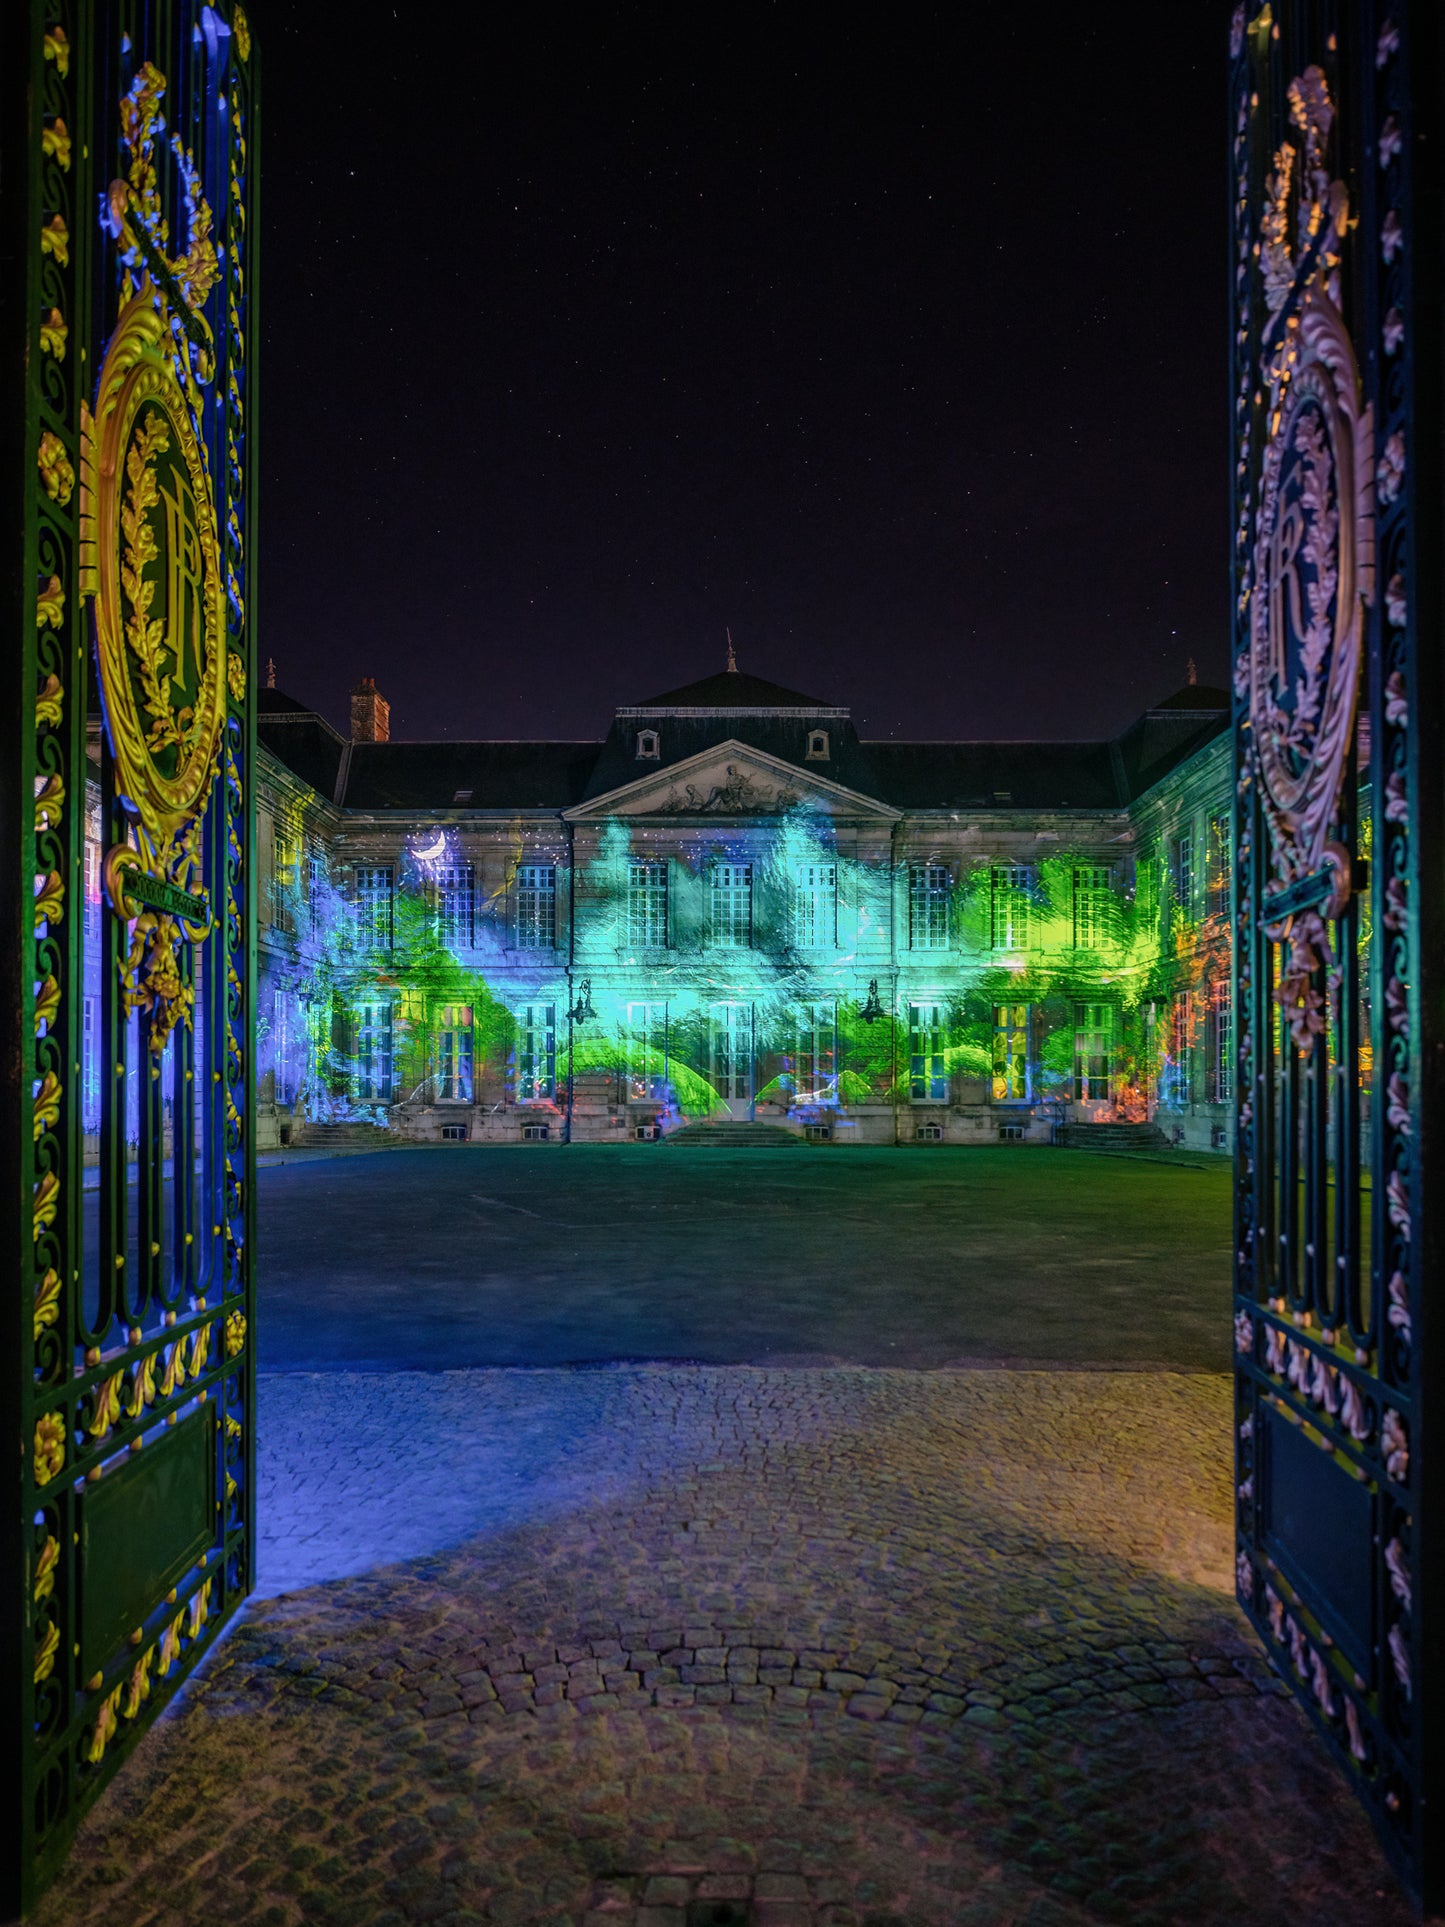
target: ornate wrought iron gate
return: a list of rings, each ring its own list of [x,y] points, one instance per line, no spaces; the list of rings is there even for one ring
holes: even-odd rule
[[[1442,1396],[1441,1294],[1445,984],[1442,789],[1440,139],[1444,88],[1438,8],[1412,0],[1282,0],[1232,22],[1232,88],[1235,500],[1236,977],[1239,1035],[1235,1328],[1239,1595],[1271,1653],[1350,1774],[1408,1884],[1431,1905],[1445,1893],[1441,1828],[1426,1816],[1445,1788],[1445,1647],[1428,1633],[1445,1575],[1437,1450],[1426,1437]]]
[[[27,1906],[56,1866],[83,1811],[248,1592],[253,1549],[252,1119],[253,940],[247,795],[252,763],[252,393],[245,348],[254,331],[256,53],[241,5],[167,0],[31,0],[29,60],[13,22],[0,100],[0,200],[9,562],[0,575],[18,672],[1,707],[4,1225],[13,1320],[2,1403],[15,1485],[0,1530],[12,1632],[3,1661],[11,1784],[21,1789],[21,1838],[0,1859],[0,1906]]]

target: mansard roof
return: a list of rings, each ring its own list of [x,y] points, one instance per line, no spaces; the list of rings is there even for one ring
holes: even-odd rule
[[[755,676],[732,670],[718,673],[646,700],[643,704],[618,708],[617,717],[627,719],[682,712],[708,711],[733,715],[772,711],[797,712],[834,717],[848,717],[847,707],[829,704]]]
[[[877,773],[878,793],[903,809],[1080,809],[1112,811],[1124,806],[1110,742],[996,742],[920,743],[870,742],[862,746]]]
[[[619,708],[605,741],[349,743],[318,715],[278,690],[258,691],[258,734],[263,745],[327,800],[353,810],[535,809],[559,812],[618,791],[730,741],[743,744],[812,777],[900,810],[1123,810],[1229,727],[1230,699],[1224,691],[1191,684],[1149,710],[1113,739],[1073,742],[908,742],[860,740],[846,706],[824,704],[759,678],[723,671],[640,705]],[[639,758],[637,736],[641,727],[657,729],[658,755]],[[808,737],[818,728],[827,732],[827,759],[808,759]]]
[[[521,741],[353,744],[343,800],[348,809],[564,809],[580,800],[601,746],[595,740],[580,742]]]

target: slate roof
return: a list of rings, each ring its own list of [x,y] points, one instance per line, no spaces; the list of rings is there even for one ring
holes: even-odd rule
[[[605,740],[347,744],[327,722],[278,690],[258,691],[258,733],[262,744],[328,800],[335,797],[345,758],[343,807],[359,810],[532,809],[559,811],[617,790],[733,739],[796,767],[803,780],[819,778],[904,810],[1021,809],[1121,810],[1229,727],[1231,701],[1223,691],[1192,684],[1149,710],[1114,739],[1076,742],[863,742],[846,712],[754,677],[725,671],[618,713]],[[637,711],[721,710],[715,715],[665,715],[656,719],[660,753],[656,760],[636,757],[636,730],[654,722]],[[808,762],[806,737],[813,728],[827,728],[829,760]],[[747,713],[806,709],[809,716]]]
[[[350,809],[564,809],[581,799],[588,774],[596,762],[600,745],[596,742],[536,742],[502,741],[498,742],[354,744],[343,803]]]
[[[328,802],[334,798],[346,742],[324,719],[281,691],[265,688],[257,691],[257,730],[259,742]]]
[[[735,671],[724,671],[619,710],[619,716],[629,717],[643,711],[685,708],[721,708],[731,710],[797,708],[846,716],[848,709],[786,688],[761,678]]]

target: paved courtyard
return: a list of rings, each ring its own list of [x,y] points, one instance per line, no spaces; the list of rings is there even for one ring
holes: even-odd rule
[[[1067,1319],[1065,1254],[1032,1286],[1023,1342],[1005,1343],[1002,1289],[981,1273],[946,1336],[954,1358],[1060,1349],[1062,1369],[909,1369],[876,1362],[479,1364],[467,1354],[507,1301],[447,1318],[446,1292],[420,1272],[434,1350],[420,1371],[399,1339],[409,1274],[366,1245],[408,1154],[315,1165],[338,1220],[352,1212],[347,1294],[312,1256],[320,1313],[289,1326],[292,1369],[264,1374],[260,1392],[260,1596],[97,1805],[39,1927],[195,1922],[548,1923],[600,1927],[905,1927],[905,1923],[1237,1923],[1401,1927],[1411,1918],[1342,1779],[1260,1655],[1231,1597],[1229,1381],[1216,1370],[1087,1369],[1111,1322],[1084,1305]],[[851,1238],[829,1247],[849,1316],[843,1358],[892,1337],[928,1356],[919,1292],[943,1316],[947,1273],[928,1248],[853,1209]],[[741,1197],[746,1252],[771,1248],[794,1211],[803,1273],[823,1207],[785,1189],[814,1171],[856,1207],[843,1157],[717,1165],[700,1153],[696,1212],[663,1220],[654,1278],[691,1265],[718,1196]],[[1193,1326],[1180,1273],[1217,1296],[1194,1249],[1223,1192],[1215,1174],[1165,1169],[1139,1186],[1157,1218],[1117,1228],[1123,1254],[1176,1244],[1158,1347],[1188,1353]],[[625,1240],[601,1214],[607,1177],[540,1157],[533,1168],[558,1189],[543,1213],[525,1157],[477,1187],[546,1221],[570,1184],[576,1249],[609,1254],[596,1291],[626,1286]],[[729,1352],[748,1301],[725,1290],[706,1314],[703,1265],[673,1306],[624,1296],[626,1344]],[[1019,1191],[987,1193],[995,1176],[956,1160],[980,1237],[1002,1252],[1010,1213],[1025,1243],[1041,1237]],[[1082,1167],[1048,1228],[1123,1211],[1129,1187],[1088,1159],[1060,1157],[1034,1169]],[[402,1369],[363,1371],[306,1356],[333,1317],[365,1327],[377,1303],[385,1316],[367,1357],[398,1347]],[[780,1351],[820,1352],[827,1298],[814,1281],[774,1328]],[[948,1209],[937,1168],[903,1155],[892,1208]],[[1147,1305],[1146,1281],[1126,1263],[1115,1275],[1115,1305]],[[453,1274],[500,1275],[482,1231]],[[282,1217],[272,1204],[290,1168],[262,1179],[273,1264]],[[526,1330],[555,1343],[541,1290]],[[437,1153],[438,1184],[464,1164]]]
[[[934,1367],[979,1361],[1229,1369],[1230,1173],[1224,1160],[1165,1162],[1032,1147],[735,1150],[629,1146],[423,1148],[273,1166],[260,1172],[260,1360],[264,1369],[319,1369],[561,1364],[629,1359],[738,1363],[848,1363]]]

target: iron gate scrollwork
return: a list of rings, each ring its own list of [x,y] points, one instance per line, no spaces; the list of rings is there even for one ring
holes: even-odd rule
[[[33,0],[29,64],[15,60],[5,99],[4,220],[12,277],[3,308],[8,367],[23,374],[24,411],[6,441],[21,553],[13,557],[22,681],[5,706],[5,1024],[21,1045],[5,1068],[5,1137],[20,1183],[6,1203],[7,1271],[21,1283],[6,1410],[24,1453],[3,1544],[16,1640],[6,1654],[19,1699],[12,1728],[22,1834],[0,1900],[27,1906],[53,1872],[94,1796],[250,1589],[253,1539],[252,1066],[254,960],[247,794],[253,764],[253,387],[245,349],[254,332],[255,52],[243,6],[113,0]]]
[[[1427,1281],[1439,1282],[1439,1177],[1429,1170],[1440,1109],[1441,849],[1439,237],[1418,225],[1427,204],[1438,223],[1439,25],[1414,4],[1338,6],[1284,2],[1234,14],[1231,32],[1235,479],[1236,1007],[1240,1011],[1235,1224],[1237,1591],[1276,1662],[1350,1773],[1408,1885],[1438,1905],[1445,1862],[1423,1819],[1441,1764],[1440,1641],[1426,1638],[1441,1523],[1425,1453],[1427,1383],[1439,1398],[1441,1341],[1428,1332]]]

